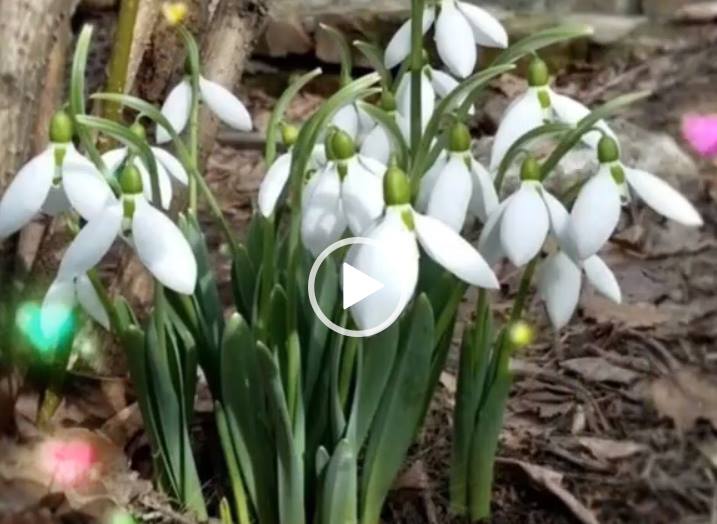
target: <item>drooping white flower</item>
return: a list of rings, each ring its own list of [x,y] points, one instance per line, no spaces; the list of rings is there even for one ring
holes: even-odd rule
[[[492,147],[490,169],[494,172],[498,167],[512,144],[523,135],[541,125],[548,122],[560,122],[571,125],[575,125],[590,113],[589,109],[581,103],[567,96],[556,93],[549,85],[549,72],[546,63],[537,57],[530,64],[527,78],[529,86],[528,90],[517,98],[509,105],[504,114],[496,134]],[[590,147],[596,148],[602,132],[610,136],[615,135],[602,119],[595,126],[598,130],[588,132],[582,136],[582,141]]]
[[[451,128],[447,152],[442,153],[422,179],[416,206],[418,210],[440,220],[458,233],[462,228],[467,215],[471,215],[484,222],[499,204],[498,197],[490,174],[470,153],[470,134],[466,125],[457,123]]]
[[[0,239],[10,236],[31,221],[33,217],[42,212],[52,216],[73,209],[85,219],[89,219],[99,211],[112,193],[99,170],[86,158],[79,153],[71,142],[72,134],[72,124],[69,116],[61,111],[53,117],[50,135],[51,142],[43,152],[33,158],[23,166],[7,188],[0,201]]]
[[[92,283],[86,273],[72,278],[54,280],[44,298],[41,310],[41,325],[43,332],[50,334],[56,333],[77,303],[79,303],[87,314],[105,329],[109,329],[110,323],[108,315]]]
[[[346,105],[339,109],[332,118],[331,125],[340,129],[345,132],[357,143],[361,143],[366,135],[375,125],[373,119],[354,102]]]
[[[537,286],[539,294],[545,302],[549,318],[555,328],[559,329],[566,325],[572,316],[578,304],[582,285],[582,273],[584,272],[587,279],[595,288],[599,292],[616,303],[621,303],[621,293],[619,285],[613,273],[601,258],[595,255],[581,261],[576,262],[562,250],[553,253],[542,265],[537,276]]]
[[[346,259],[352,266],[385,284],[381,290],[350,307],[351,314],[359,329],[369,329],[375,327],[388,318],[395,308],[404,308],[414,293],[418,278],[420,252],[418,248],[419,243],[428,256],[462,280],[472,285],[496,290],[499,286],[497,278],[483,258],[469,243],[441,221],[418,213],[410,205],[410,187],[405,174],[396,167],[390,167],[385,177],[386,212],[364,235],[383,248],[378,250],[370,245],[358,244],[351,247]],[[383,252],[391,254],[388,261],[385,256],[381,256]]]
[[[166,287],[183,294],[191,294],[195,288],[197,276],[196,260],[187,241],[177,226],[163,213],[152,206],[143,195],[141,177],[135,166],[125,166],[119,180],[123,192],[119,198],[111,196],[103,209],[92,217],[70,244],[61,261],[56,281],[66,284],[84,275],[104,257],[118,236],[123,236],[134,248],[139,258],[152,275]]]
[[[506,31],[497,19],[483,9],[470,3],[454,0],[441,0],[440,5],[440,14],[435,18],[435,8],[431,6],[425,8],[422,19],[422,31],[424,35],[435,22],[435,39],[438,52],[441,59],[452,73],[464,79],[474,70],[477,59],[476,45],[490,47],[505,48],[508,44],[508,37]],[[405,60],[410,53],[411,21],[407,20],[394,35],[386,48],[385,63],[387,67],[392,68]]]
[[[241,131],[250,131],[252,127],[252,119],[244,104],[226,88],[217,83],[200,77],[199,82],[199,97],[219,119],[231,128]],[[190,79],[186,77],[171,90],[161,109],[162,114],[166,117],[176,133],[180,133],[184,130],[189,120],[191,111],[192,91]],[[156,143],[163,144],[169,142],[171,137],[167,130],[158,125],[156,129]]]
[[[539,180],[539,167],[534,158],[529,157],[524,161],[521,171],[522,182],[518,190],[501,203],[489,216],[482,231],[479,242],[479,250],[492,265],[505,254],[514,265],[520,267],[532,260],[540,251],[550,230],[560,239],[565,221],[564,218],[567,214],[562,203],[547,191]]]
[[[310,179],[303,193],[301,232],[303,243],[315,256],[332,243],[340,239],[347,227],[355,235],[361,235],[381,215],[384,206],[382,180],[386,167],[373,160],[355,153],[353,142],[347,134],[340,130],[334,130],[328,141],[333,159]]]
[[[618,145],[611,137],[603,137],[598,144],[599,171],[581,189],[571,211],[572,234],[578,256],[584,259],[596,254],[607,241],[617,227],[623,201],[629,201],[632,191],[653,210],[666,217],[687,226],[699,226],[703,224],[700,214],[685,197],[660,178],[648,172],[627,167],[620,162]]]
[[[410,146],[410,136],[411,98],[411,75],[407,72],[400,80],[396,92],[397,122],[402,131],[406,140]],[[422,128],[424,131],[433,114],[435,108],[436,96],[430,75],[431,70],[429,66],[424,66],[421,72],[421,116]]]

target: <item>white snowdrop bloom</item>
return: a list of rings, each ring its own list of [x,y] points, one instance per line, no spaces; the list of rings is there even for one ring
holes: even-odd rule
[[[368,132],[373,128],[375,123],[372,118],[355,103],[350,103],[339,109],[332,118],[331,125],[340,129],[345,132],[357,143],[361,143]]]
[[[551,322],[556,329],[560,329],[566,325],[576,310],[580,295],[582,283],[582,272],[598,292],[615,302],[620,303],[622,298],[619,285],[613,273],[601,258],[595,255],[577,263],[561,249],[545,260],[540,268],[537,278],[537,288],[541,297],[545,302],[547,311]]]
[[[477,218],[484,223],[490,214],[498,207],[499,202],[491,176],[487,171],[470,153],[470,133],[464,123],[455,123],[450,131],[448,151],[440,156],[422,179],[417,202],[417,209],[443,222],[456,232],[461,230],[468,214]]]
[[[617,227],[623,201],[629,201],[632,192],[656,212],[668,218],[687,226],[701,226],[703,221],[699,213],[685,197],[660,178],[648,172],[627,167],[620,162],[618,145],[611,137],[605,137],[600,140],[598,147],[599,170],[581,189],[571,211],[571,219],[572,233],[578,256],[584,259],[598,252],[607,241]]]
[[[393,145],[390,137],[384,126],[377,122],[367,134],[361,144],[360,155],[371,158],[385,165],[389,164],[393,150]],[[395,122],[398,115],[395,97],[388,91],[384,91],[381,97],[380,106]]]
[[[356,154],[353,142],[347,133],[336,129],[329,137],[327,149],[331,150],[329,163],[311,178],[305,188],[302,200],[302,214],[301,233],[304,244],[315,257],[332,243],[340,239],[347,227],[356,236],[363,234],[382,213],[384,206],[382,182],[386,167],[372,159]]]
[[[406,141],[410,141],[410,134],[411,98],[411,74],[408,72],[402,76],[396,91],[396,107],[400,116],[399,121],[399,127],[403,130]],[[424,131],[433,114],[435,108],[436,94],[434,90],[430,75],[431,69],[429,66],[423,66],[421,73],[421,116],[422,128]]]
[[[430,69],[430,76],[433,88],[437,98],[442,99],[449,95],[459,86],[459,82],[449,74],[437,69]],[[458,98],[458,104],[462,104],[468,94]],[[472,105],[469,109],[468,114],[471,115],[475,113],[475,109]]]
[[[252,127],[252,119],[246,107],[231,91],[217,83],[200,77],[199,82],[199,98],[220,120],[233,129],[241,131],[250,131]],[[162,114],[166,117],[176,133],[182,133],[189,120],[191,111],[192,93],[190,78],[186,77],[172,89],[166,99],[161,109]],[[167,130],[158,125],[156,129],[156,142],[162,144],[170,141],[171,137]]]
[[[122,193],[119,198],[112,196],[103,209],[90,219],[70,244],[61,261],[56,281],[67,283],[83,275],[100,261],[109,250],[118,236],[123,236],[134,248],[140,260],[152,275],[166,287],[183,294],[192,294],[196,285],[197,273],[196,260],[187,241],[177,226],[163,213],[152,206],[143,195],[141,175],[135,166],[125,166],[119,178]]]
[[[69,116],[63,112],[58,112],[52,119],[50,134],[50,143],[45,150],[33,158],[21,168],[10,184],[0,200],[0,239],[6,238],[19,230],[32,220],[40,212],[53,216],[73,209],[85,219],[89,219],[97,213],[112,194],[111,190],[98,169],[86,158],[79,153],[72,143],[72,124]]]
[[[43,300],[41,311],[41,327],[44,333],[57,333],[67,317],[78,302],[87,315],[109,331],[110,323],[108,315],[87,274],[83,274],[78,276],[62,280],[58,278],[52,283]]]
[[[539,126],[549,122],[560,122],[570,125],[575,125],[590,113],[589,109],[581,103],[567,96],[556,93],[549,85],[549,73],[548,68],[544,61],[536,57],[529,66],[527,78],[529,86],[528,90],[512,102],[506,110],[501,121],[492,146],[490,169],[494,172],[499,166],[511,145],[523,135]],[[595,148],[603,133],[614,137],[614,134],[602,119],[594,126],[599,129],[582,135],[582,140],[587,146]]]
[[[359,329],[371,329],[389,317],[396,307],[404,308],[414,293],[418,278],[420,257],[419,244],[428,256],[462,280],[472,285],[496,290],[499,286],[497,278],[480,254],[463,238],[438,219],[417,213],[410,204],[410,185],[405,174],[398,167],[390,167],[385,177],[386,211],[373,227],[362,234],[384,248],[378,250],[371,245],[357,244],[351,247],[346,259],[352,266],[384,284],[383,289],[350,307],[351,314]],[[382,256],[382,252],[391,253],[390,261]]]
[[[441,0],[440,5],[440,13],[436,19],[434,7],[427,7],[424,11],[422,19],[422,30],[424,35],[435,22],[435,39],[438,52],[441,59],[452,73],[462,78],[468,77],[475,68],[477,57],[476,45],[488,47],[505,48],[508,44],[508,35],[498,20],[485,10],[470,3],[454,0]],[[386,48],[385,59],[386,66],[391,68],[403,62],[410,54],[411,21],[407,20],[394,35]]]
[[[501,203],[489,216],[482,231],[479,242],[479,250],[492,265],[504,255],[516,266],[523,266],[539,254],[547,236],[551,229],[558,239],[562,236],[566,212],[562,203],[547,191],[539,180],[540,167],[534,158],[528,157],[523,163],[521,170],[521,184],[518,190]]]

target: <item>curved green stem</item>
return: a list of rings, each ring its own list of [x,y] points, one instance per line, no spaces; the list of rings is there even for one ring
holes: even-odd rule
[[[139,0],[122,0],[119,12],[113,48],[108,68],[107,91],[111,93],[124,93],[127,82],[127,74],[139,4]],[[108,101],[103,110],[104,117],[117,122],[122,122],[122,106],[118,103]]]
[[[421,78],[423,62],[423,35],[422,28],[424,12],[424,0],[412,0],[411,31],[410,76],[411,101],[410,130],[410,142],[414,148],[413,155],[414,159],[417,153],[422,131],[421,98]]]

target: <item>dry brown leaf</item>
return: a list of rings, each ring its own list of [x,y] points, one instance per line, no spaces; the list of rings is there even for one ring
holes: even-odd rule
[[[427,490],[430,486],[429,477],[424,464],[420,459],[410,464],[412,465],[397,477],[393,485],[392,489],[397,490],[405,489],[416,490]]]
[[[656,409],[661,415],[671,418],[678,429],[685,431],[693,427],[697,420],[702,419],[709,421],[717,430],[717,383],[699,370],[685,367],[668,376],[663,376],[651,383],[649,390]]]
[[[616,304],[608,299],[597,295],[589,295],[583,300],[582,305],[585,316],[594,320],[599,323],[617,323],[629,328],[647,328],[652,327],[670,320],[670,315],[653,304],[643,303]]]
[[[579,437],[578,442],[590,451],[596,459],[601,459],[614,460],[626,458],[646,450],[645,445],[631,441],[622,441],[593,437]]]
[[[599,524],[597,519],[593,512],[581,503],[575,496],[562,486],[563,474],[542,466],[537,465],[514,459],[498,459],[501,463],[514,465],[521,469],[533,482],[547,490],[559,499],[573,514],[578,520],[584,524]]]
[[[622,384],[630,384],[636,381],[640,375],[632,370],[614,365],[604,358],[600,357],[583,357],[566,360],[560,363],[560,366],[577,374],[589,382],[610,382]]]

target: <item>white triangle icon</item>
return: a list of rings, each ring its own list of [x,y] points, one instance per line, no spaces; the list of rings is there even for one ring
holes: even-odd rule
[[[343,309],[346,309],[375,293],[384,287],[384,284],[374,279],[365,273],[346,263],[342,264]]]

